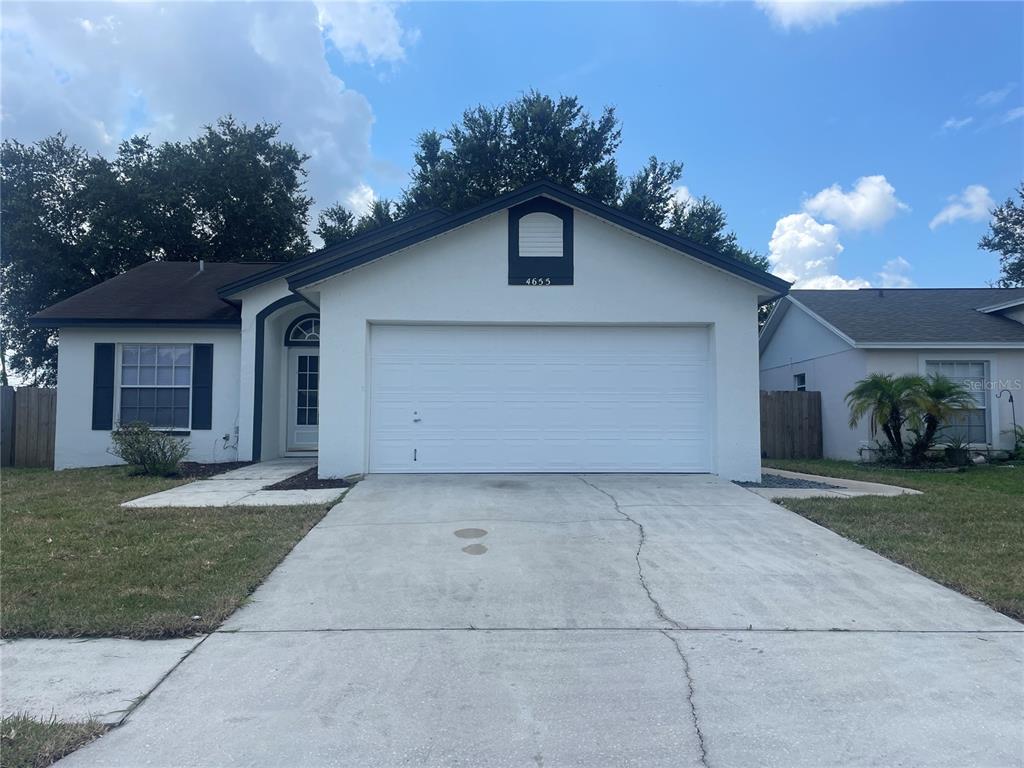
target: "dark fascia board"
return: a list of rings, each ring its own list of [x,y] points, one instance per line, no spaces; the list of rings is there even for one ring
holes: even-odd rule
[[[763,354],[779,325],[792,304],[789,297],[783,297],[772,310],[759,336],[759,353]]]
[[[31,327],[40,328],[81,327],[148,327],[152,326],[169,327],[186,327],[241,328],[241,318],[223,320],[193,320],[171,319],[139,319],[123,318],[107,319],[85,318],[65,318],[33,317],[28,320]]]
[[[294,261],[284,263],[253,276],[232,282],[220,287],[217,293],[222,299],[273,280],[288,276],[300,270],[307,269],[317,263],[357,249],[371,241],[387,237],[388,230],[395,229],[404,230],[413,224],[431,220],[439,220],[449,216],[448,212],[438,208],[434,208],[419,213],[413,214],[386,226],[357,235],[339,244],[321,249]]]
[[[458,214],[453,214],[442,220],[425,224],[419,228],[360,250],[343,254],[305,270],[297,271],[288,277],[289,288],[294,291],[324,279],[370,262],[388,254],[411,246],[491,214],[541,195],[547,196],[603,219],[634,233],[769,289],[774,294],[768,301],[788,293],[791,283],[732,258],[727,257],[690,240],[673,234],[613,208],[590,200],[573,191],[546,181],[539,181]]]

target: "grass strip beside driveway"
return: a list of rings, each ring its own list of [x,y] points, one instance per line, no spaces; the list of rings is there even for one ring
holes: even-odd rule
[[[181,480],[133,477],[125,467],[61,471],[5,468],[2,477],[0,632],[4,638],[102,636],[137,638],[166,638],[208,632],[228,617],[325,513],[324,506],[244,508],[240,507],[196,509],[123,509],[119,503],[180,484]]]
[[[0,723],[0,768],[45,768],[75,750],[103,734],[107,728],[97,721],[81,722],[42,721],[21,715],[3,717]]]
[[[841,478],[885,483],[917,489],[925,493],[919,496],[791,499],[779,500],[785,507],[957,591],[983,601],[996,610],[1019,620],[1024,620],[1024,466],[995,465],[972,467],[962,472],[930,472],[883,468],[851,462],[827,460],[770,460],[764,466]]]

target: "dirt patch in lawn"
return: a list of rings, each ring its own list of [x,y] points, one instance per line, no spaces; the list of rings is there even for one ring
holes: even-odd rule
[[[318,467],[315,466],[305,471],[297,474],[271,485],[265,486],[262,490],[309,490],[343,488],[349,487],[350,483],[342,479],[318,479]]]

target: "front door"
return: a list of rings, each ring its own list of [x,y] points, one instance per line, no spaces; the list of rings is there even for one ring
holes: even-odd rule
[[[316,451],[318,446],[319,398],[319,356],[318,349],[304,348],[290,348],[289,355],[287,449],[291,451]]]

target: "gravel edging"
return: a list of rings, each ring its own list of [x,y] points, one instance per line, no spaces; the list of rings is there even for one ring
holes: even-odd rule
[[[737,482],[736,484],[746,488],[778,488],[801,489],[841,489],[846,486],[830,484],[821,482],[764,473],[760,482]]]

